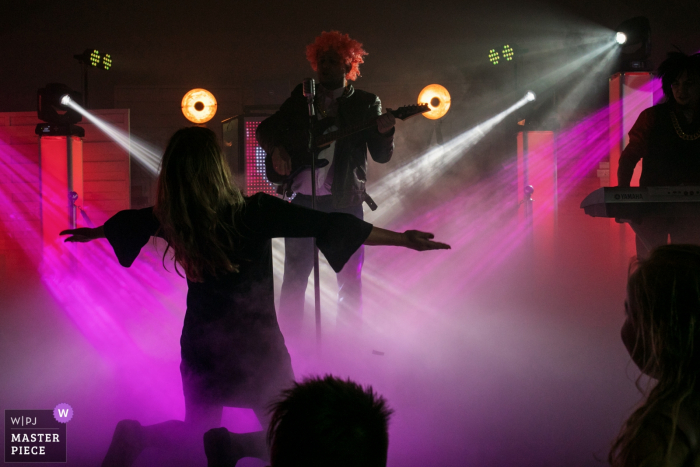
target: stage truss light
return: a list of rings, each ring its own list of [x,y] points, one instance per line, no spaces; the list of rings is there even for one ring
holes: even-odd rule
[[[616,41],[620,48],[620,61],[621,69],[617,71],[648,71],[652,69],[651,65],[648,60],[651,55],[652,46],[651,39],[651,29],[649,20],[645,17],[639,16],[627,20],[623,22],[615,29],[616,33],[615,37]]]
[[[495,49],[489,49],[489,60],[493,65],[497,65],[502,58],[506,61],[514,61],[514,48],[508,44],[503,46],[501,53],[500,53]]]
[[[77,123],[82,120],[82,115],[67,105],[72,101],[81,101],[81,94],[74,91],[64,84],[56,83],[49,83],[45,87],[38,90],[37,97],[37,115],[40,120],[49,123],[63,125],[69,125]]]
[[[502,54],[506,61],[512,61],[514,57],[514,52],[513,48],[509,45],[505,45],[503,48]]]
[[[93,50],[91,51],[90,52],[89,61],[90,65],[96,67],[99,65],[100,59],[99,51],[97,50]],[[87,50],[85,53],[87,54]]]
[[[528,91],[525,96],[526,100],[530,102],[534,101],[536,98],[536,96],[534,92],[530,91]]]
[[[112,66],[112,59],[110,54],[100,54],[99,50],[95,49],[87,49],[81,54],[73,55],[79,62],[89,66],[97,68],[101,68],[105,70],[109,70]]]
[[[182,100],[181,105],[183,115],[190,121],[197,124],[205,123],[213,118],[217,109],[217,101],[211,92],[201,88],[195,88],[186,93]]]
[[[422,89],[418,97],[418,104],[427,104],[431,110],[422,114],[425,117],[432,120],[436,120],[444,116],[448,111],[451,105],[451,98],[449,93],[446,88],[438,84],[431,84]]]

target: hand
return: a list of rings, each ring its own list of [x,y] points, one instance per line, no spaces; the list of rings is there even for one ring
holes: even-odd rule
[[[395,125],[395,118],[393,114],[388,112],[380,116],[377,120],[377,128],[380,134],[384,134],[388,133]],[[386,109],[389,110],[391,109]]]
[[[431,233],[423,232],[415,230],[408,230],[403,233],[406,242],[405,247],[419,251],[442,249],[451,249],[451,246],[447,244],[431,241],[435,236]]]
[[[102,226],[97,228],[83,228],[71,229],[65,230],[59,233],[59,235],[72,235],[63,241],[65,242],[88,242],[95,239],[104,237],[103,228]]]
[[[271,160],[274,169],[278,174],[288,176],[291,172],[291,159],[285,148],[281,146],[276,146],[273,152]]]

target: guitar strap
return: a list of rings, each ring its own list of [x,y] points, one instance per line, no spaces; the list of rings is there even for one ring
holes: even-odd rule
[[[378,208],[378,206],[366,191],[365,191],[363,195],[363,201],[367,203],[367,204],[373,212],[374,211]]]

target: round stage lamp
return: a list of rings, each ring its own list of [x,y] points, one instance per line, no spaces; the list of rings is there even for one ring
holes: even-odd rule
[[[450,95],[446,88],[438,84],[431,84],[422,89],[418,97],[418,104],[427,104],[431,110],[422,114],[425,117],[432,120],[438,119],[444,116],[449,110],[451,103]]]
[[[196,88],[186,93],[182,100],[181,106],[184,116],[191,122],[198,124],[207,122],[213,118],[217,109],[217,102],[212,93],[204,89]]]

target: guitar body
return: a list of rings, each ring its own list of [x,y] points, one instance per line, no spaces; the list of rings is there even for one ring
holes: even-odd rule
[[[284,138],[283,145],[291,159],[291,172],[287,179],[292,180],[304,169],[311,168],[312,162],[312,158],[316,158],[316,169],[322,168],[328,165],[329,161],[325,159],[318,159],[319,152],[328,146],[321,147],[315,146],[311,152],[309,150],[309,136],[307,132],[291,132]],[[329,128],[335,124],[335,118],[327,118],[317,122],[315,132],[317,136],[322,134]]]

